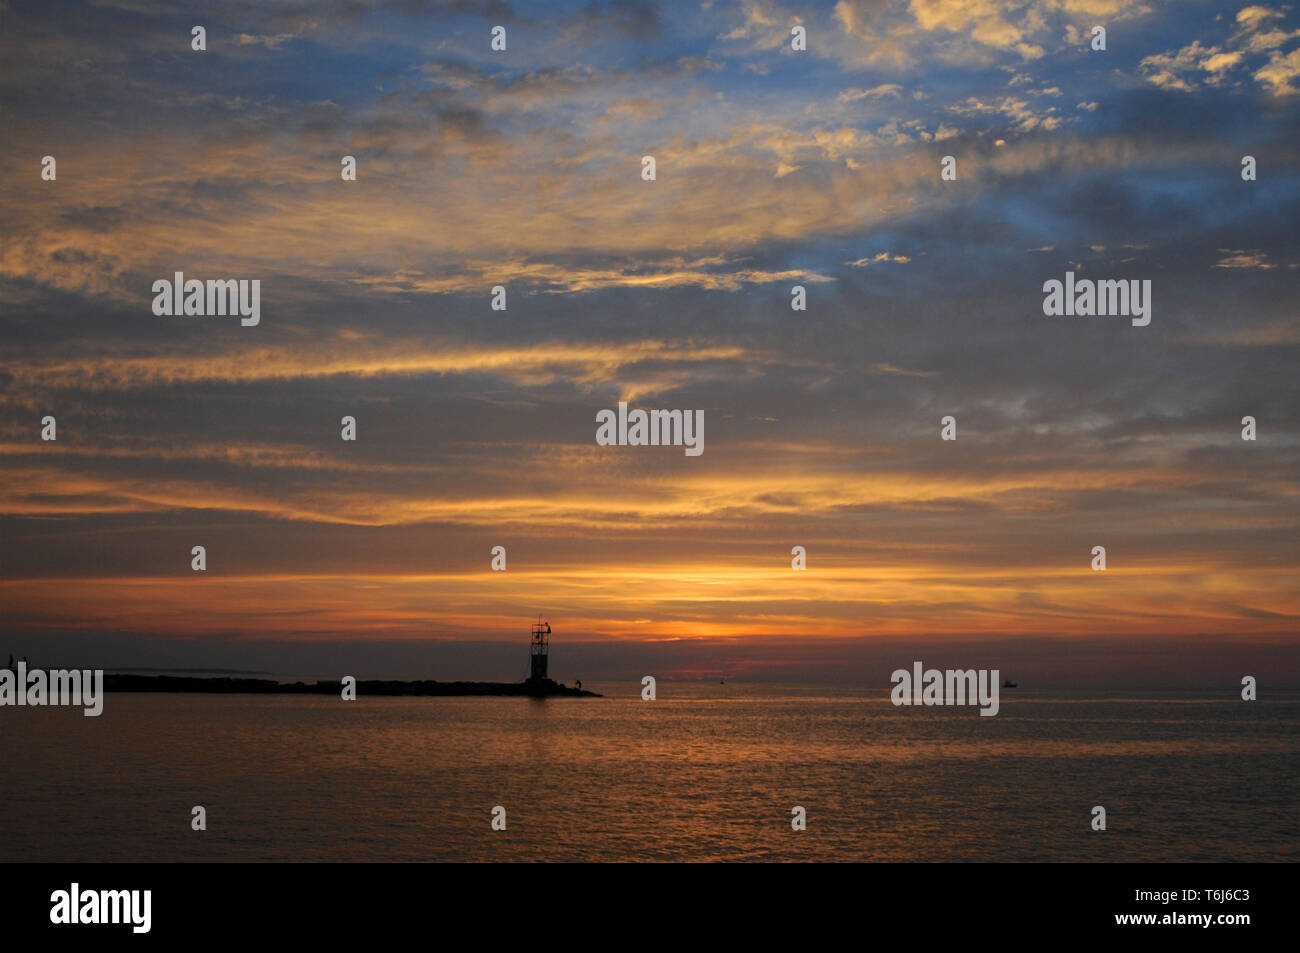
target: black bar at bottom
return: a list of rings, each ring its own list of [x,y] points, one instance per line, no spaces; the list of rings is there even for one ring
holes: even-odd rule
[[[896,939],[921,944],[1010,940],[1037,942],[1087,936],[1200,939],[1220,943],[1277,933],[1289,924],[1294,870],[1287,865],[1175,864],[1057,865],[516,865],[128,864],[61,865],[9,864],[1,907],[5,936],[98,943],[149,943],[193,940],[286,941],[393,940],[409,935],[458,946],[516,940],[666,946],[688,941],[688,936],[733,947],[747,936],[768,943],[787,935],[805,945],[829,945],[841,930],[860,940]],[[118,924],[54,923],[51,917],[70,921],[74,883],[82,917],[126,920]],[[144,894],[102,893],[148,890],[148,932],[143,931]]]

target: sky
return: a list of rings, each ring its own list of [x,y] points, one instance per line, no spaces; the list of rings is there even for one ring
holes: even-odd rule
[[[668,677],[834,678],[940,653],[965,666],[991,659],[1060,680],[1085,669],[1103,683],[1188,678],[1237,684],[1244,665],[1299,683],[1297,280],[1300,276],[1300,17],[1292,5],[1086,0],[852,2],[234,2],[186,7],[148,0],[0,4],[0,649],[68,664],[225,666],[294,673],[345,663],[384,677],[513,677],[539,612],[588,677],[631,675],[652,662]],[[152,284],[179,271],[188,278],[260,280],[261,321],[154,314]],[[596,445],[596,413],[619,405],[704,411],[705,449]],[[1078,277],[1151,281],[1151,321],[1044,315],[1044,283]],[[791,26],[805,26],[807,50],[791,49]],[[191,570],[193,546],[206,547],[207,571]],[[507,570],[491,570],[492,547],[506,547]],[[356,181],[340,177],[342,156],[356,157]],[[507,50],[491,50],[492,27],[505,27]],[[44,416],[56,417],[57,440],[41,439]],[[792,570],[792,547],[805,547],[807,570]]]

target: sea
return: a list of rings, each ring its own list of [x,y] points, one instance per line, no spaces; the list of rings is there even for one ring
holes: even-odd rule
[[[938,862],[1295,861],[1300,840],[1300,692],[1273,693],[1249,703],[1232,693],[1003,691],[998,715],[981,718],[977,707],[894,707],[887,692],[844,686],[659,681],[655,701],[642,701],[639,681],[586,685],[606,698],[421,698],[164,694],[109,694],[101,717],[87,719],[78,708],[7,708],[0,712],[0,861],[525,861],[542,862],[801,861]],[[206,830],[191,829],[196,805],[206,812]],[[1094,830],[1095,807],[1105,809],[1105,830]],[[793,828],[800,807],[807,829]]]

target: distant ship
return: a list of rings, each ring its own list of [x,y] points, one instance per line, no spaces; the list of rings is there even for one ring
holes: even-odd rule
[[[1017,683],[1009,679],[1004,681],[1002,688],[1018,688]]]

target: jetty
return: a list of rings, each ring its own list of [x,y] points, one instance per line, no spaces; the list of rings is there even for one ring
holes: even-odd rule
[[[234,694],[303,694],[340,695],[343,689],[342,680],[282,683],[270,679],[215,677],[201,677],[104,673],[104,688],[106,692]],[[358,680],[356,686],[357,696],[403,696],[422,697],[477,696],[576,697],[604,697],[596,693],[546,679],[510,683],[462,681],[443,682],[432,680]]]
[[[528,677],[521,682],[497,682],[414,680],[356,680],[356,696],[450,697],[455,696],[539,697],[604,697],[597,693],[582,689],[580,679],[573,688],[552,680],[548,673],[550,624],[540,619],[532,627]],[[342,695],[343,679],[283,683],[268,678],[206,677],[105,673],[103,683],[105,692],[165,693]]]

